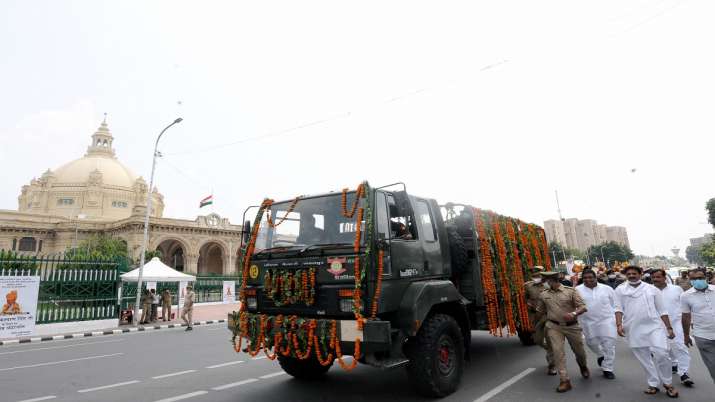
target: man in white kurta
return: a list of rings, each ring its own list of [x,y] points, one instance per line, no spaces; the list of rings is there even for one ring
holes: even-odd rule
[[[682,325],[681,296],[684,290],[680,286],[667,283],[667,273],[662,269],[655,269],[651,274],[654,286],[661,291],[663,301],[668,312],[669,318],[675,334],[675,339],[668,339],[669,353],[674,371],[679,376],[682,384],[688,387],[692,387],[694,383],[689,377],[688,372],[690,361],[690,357],[688,349],[684,342],[684,337]]]
[[[582,273],[583,284],[577,286],[576,289],[583,299],[587,307],[587,312],[578,317],[589,349],[598,357],[598,363],[607,379],[615,379],[614,368],[616,337],[615,304],[615,292],[610,286],[598,283],[595,271],[588,269]]]
[[[677,396],[677,392],[672,385],[672,379],[671,362],[668,355],[668,344],[667,340],[675,337],[660,291],[654,286],[641,282],[642,268],[635,266],[629,266],[624,270],[628,281],[616,288],[616,315],[617,331],[620,336],[625,336],[628,344],[635,356],[646,372],[647,382],[649,386],[645,392],[650,395],[659,392],[659,388],[662,384],[667,393],[672,396]]]

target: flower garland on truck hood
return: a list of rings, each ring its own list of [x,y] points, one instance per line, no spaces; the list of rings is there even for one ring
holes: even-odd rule
[[[243,255],[241,288],[239,297],[241,304],[239,311],[232,314],[234,324],[232,341],[236,352],[240,352],[243,338],[247,339],[246,352],[255,357],[262,350],[271,361],[280,355],[291,356],[302,360],[309,359],[312,351],[320,364],[327,366],[337,359],[342,368],[349,371],[355,368],[361,355],[361,342],[359,337],[354,340],[353,361],[348,364],[344,362],[340,342],[337,336],[337,320],[306,319],[295,316],[284,317],[283,315],[273,316],[249,313],[246,306],[246,285],[252,257],[263,214],[272,206],[273,200],[265,199],[261,205],[254,221],[250,239]],[[373,227],[369,184],[363,181],[358,187],[355,193],[355,199],[349,212],[347,206],[347,189],[343,189],[341,201],[342,215],[351,219],[357,212],[356,223],[356,232],[353,249],[355,253],[354,270],[353,308],[357,329],[362,332],[364,323],[362,299],[362,283],[365,278],[365,270],[361,266],[360,250],[361,246],[363,221],[365,218],[367,237],[365,251],[366,266],[372,265],[371,243]],[[301,300],[308,304],[314,304],[315,286],[315,271],[310,271],[290,274],[290,278],[275,279],[276,274],[266,271],[264,278],[264,286],[270,286],[269,293],[276,299],[275,288],[281,285],[283,290],[290,289],[286,298],[280,298],[279,303],[292,303]],[[379,254],[378,270],[375,295],[373,297],[370,313],[370,319],[374,319],[377,314],[382,275],[382,260],[383,254],[382,249]],[[360,199],[366,199],[366,207],[359,207]],[[273,227],[279,225],[282,221],[274,223],[270,219],[269,226]],[[291,211],[299,201],[298,197],[291,204]],[[299,275],[302,286],[298,288],[296,281]],[[283,280],[290,282],[287,289]],[[306,284],[310,281],[310,290]]]

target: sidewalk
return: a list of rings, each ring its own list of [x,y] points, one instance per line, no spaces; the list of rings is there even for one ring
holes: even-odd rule
[[[152,323],[138,326],[128,325],[109,327],[103,329],[84,332],[82,321],[71,323],[67,330],[61,333],[39,336],[0,340],[0,346],[12,344],[42,342],[56,340],[121,334],[123,333],[149,331],[187,326],[176,316],[177,310],[175,305],[172,310],[175,314],[174,320],[165,322],[160,319]],[[192,319],[194,326],[220,323],[226,322],[228,313],[239,310],[239,303],[230,304],[209,303],[205,304],[195,304]]]

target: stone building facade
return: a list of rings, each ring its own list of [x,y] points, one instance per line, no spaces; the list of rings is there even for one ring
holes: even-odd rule
[[[138,261],[143,237],[143,227],[148,187],[144,179],[135,175],[117,159],[112,144],[114,139],[105,120],[94,134],[85,155],[54,170],[49,170],[22,188],[18,200],[18,210],[0,210],[0,249],[32,254],[47,254],[60,253],[76,245],[88,236],[101,233],[122,239],[126,244],[131,257]],[[196,274],[217,274],[228,275],[236,273],[242,226],[231,224],[228,219],[212,213],[192,220],[163,218],[164,198],[155,187],[152,191],[152,212],[150,216],[148,250],[160,250],[165,263],[181,271]]]

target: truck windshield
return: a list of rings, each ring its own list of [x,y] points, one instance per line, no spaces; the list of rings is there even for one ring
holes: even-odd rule
[[[270,209],[263,217],[256,245],[255,252],[279,250],[283,248],[292,249],[301,249],[341,245],[352,246],[356,237],[357,221],[357,209],[365,206],[365,200],[361,198],[352,219],[342,215],[342,193],[304,199],[300,199],[291,212],[292,201],[274,203]],[[350,213],[355,199],[355,192],[347,194],[347,212]],[[364,243],[365,221],[364,217],[361,226],[361,243]],[[268,222],[268,215],[273,223],[273,228]]]

